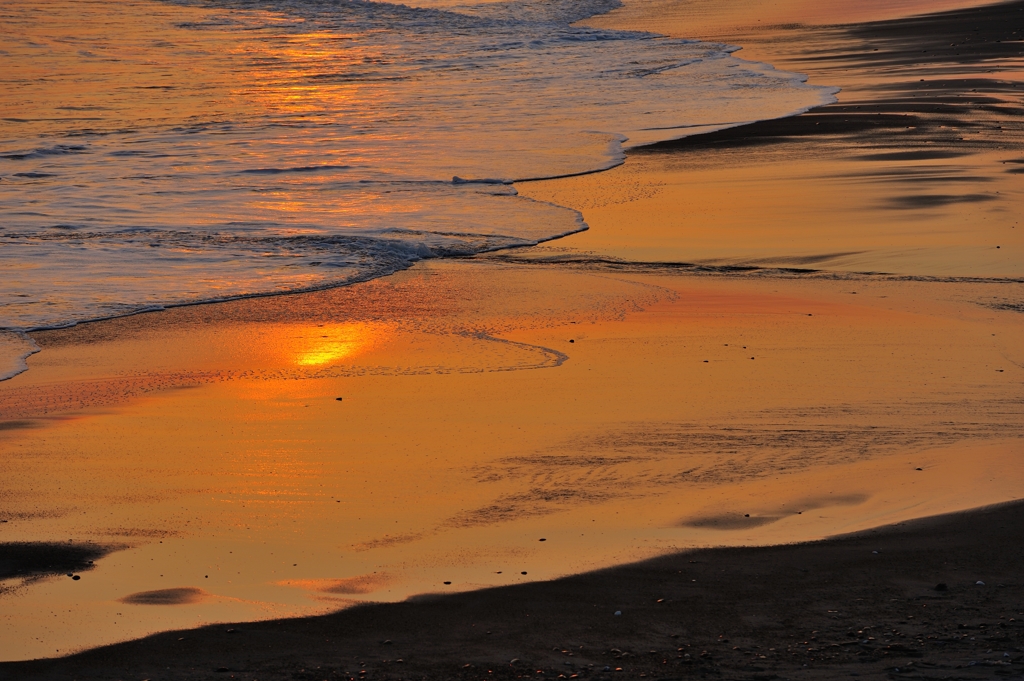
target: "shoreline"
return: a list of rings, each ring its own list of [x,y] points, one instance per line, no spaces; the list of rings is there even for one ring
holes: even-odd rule
[[[422,259],[459,257],[526,247],[561,239],[587,229],[577,213],[569,216],[555,228],[546,229],[540,238],[532,233],[522,235],[490,235],[486,228],[481,234],[462,234],[461,236],[476,238],[476,243],[422,244],[408,252],[398,247],[391,261],[381,261],[368,272],[366,267],[358,268],[363,272],[351,277],[336,275],[330,277],[298,276],[285,280],[276,288],[266,281],[252,281],[243,286],[236,286],[234,294],[223,284],[205,291],[145,291],[138,289],[120,294],[120,300],[98,300],[70,305],[49,300],[45,307],[22,308],[27,302],[13,302],[8,306],[13,317],[8,320],[9,326],[0,326],[0,332],[27,333],[71,326],[184,305],[211,304],[243,298],[282,295],[291,295],[358,283],[371,278],[385,277],[411,266]],[[583,163],[590,168],[561,175],[558,167],[553,166],[534,174],[523,168],[518,168],[518,172],[488,174],[486,170],[478,177],[472,176],[468,179],[443,174],[435,174],[429,184],[449,185],[449,178],[452,185],[512,185],[516,183],[572,177],[602,172],[621,164],[625,157],[625,149],[611,138],[624,139],[621,133],[610,133],[606,152]],[[402,243],[405,239],[395,238],[390,225],[383,233],[379,243],[389,246]],[[784,100],[788,103],[780,109],[793,115],[806,109],[803,101]],[[55,309],[47,306],[62,304],[57,313],[35,313],[36,309]],[[4,366],[0,366],[0,382],[18,373],[15,368],[8,376]],[[19,323],[15,309],[31,309]],[[772,98],[782,101],[782,94],[788,88],[781,88],[772,93]],[[613,128],[637,128],[623,123],[606,126]],[[300,171],[317,170],[319,165],[292,169]],[[407,238],[418,230],[398,230]],[[828,99],[827,94],[810,98],[820,102]],[[741,97],[733,101],[733,106],[741,106],[745,98]],[[446,232],[437,232],[435,236],[459,236]],[[240,171],[261,173],[265,170],[256,168]],[[715,59],[697,59],[691,61],[712,63]],[[16,367],[21,360],[14,356],[10,362]],[[11,159],[22,159],[21,152],[11,155]],[[644,135],[648,130],[639,129],[634,134]],[[310,266],[320,266],[322,262],[312,261]],[[496,237],[479,243],[484,236]],[[487,179],[491,177],[501,177],[514,179]],[[0,353],[0,362],[8,359]],[[795,82],[789,85],[797,85],[796,90],[803,89]],[[471,232],[477,231],[467,228],[460,231]],[[704,127],[713,127],[719,124],[711,123]],[[774,110],[771,115],[783,115]],[[17,20],[24,21],[20,12]],[[755,118],[764,112],[755,112]],[[27,122],[20,119],[10,119],[14,121]],[[269,169],[276,173],[282,169]]]
[[[698,550],[554,580],[440,596],[423,596],[395,604],[362,606],[323,617],[258,622],[228,627],[233,636],[223,636],[226,624],[166,633],[52,660],[0,664],[0,678],[116,678],[137,673],[158,678],[172,668],[176,677],[221,678],[253,673],[254,678],[321,678],[310,667],[324,666],[325,678],[515,678],[527,675],[601,677],[605,665],[629,678],[720,675],[730,678],[834,678],[837,669],[867,675],[902,675],[911,670],[929,669],[960,678],[982,678],[1008,670],[1019,671],[1022,615],[1010,613],[1012,602],[1020,602],[1020,586],[1012,578],[1020,562],[1018,537],[1024,528],[1024,511],[1018,503],[951,515],[809,544]],[[853,103],[841,103],[797,116],[660,145],[651,150],[630,150],[630,155],[664,158],[703,146],[714,152],[728,148],[783,147],[801,137],[818,144],[823,134],[842,138],[829,148],[884,142],[884,130],[898,130],[907,113],[870,109],[884,125],[851,123]],[[521,259],[508,252],[469,259],[523,266],[550,262],[571,268],[571,259],[591,257],[566,242],[551,250],[538,247]],[[995,575],[995,595],[978,599],[970,579],[949,576],[933,567],[951,537],[961,546],[952,554],[963,569]],[[948,621],[929,629],[917,626],[894,609],[893,594],[900,604],[942,605]],[[98,323],[43,334],[52,348],[112,332]],[[961,623],[971,632],[999,628],[1001,638],[968,642],[954,637],[952,608],[966,609],[975,619]],[[900,631],[884,649],[881,636],[851,638],[842,607],[856,611],[858,630]],[[749,271],[774,266],[784,271],[789,263],[694,263],[694,267]],[[10,574],[25,578],[49,573],[40,566],[53,556],[30,556]],[[254,317],[284,315],[288,302],[267,304],[251,300]],[[706,589],[669,581],[680,569],[719,586]],[[613,253],[606,267],[658,268],[658,262],[624,259]],[[508,613],[519,617],[498,642],[480,638],[478,631],[486,626],[497,636]],[[901,556],[877,570],[870,557],[850,558],[855,549],[868,556]],[[587,608],[614,608],[624,615],[594,619]],[[1007,658],[985,656],[993,641],[1005,644]],[[513,337],[541,348],[548,340],[521,333]],[[809,562],[838,579],[800,572]],[[136,326],[158,332],[163,320],[154,318]],[[971,147],[986,152],[999,142],[979,140]],[[83,569],[82,558],[69,556],[68,570]],[[769,565],[753,582],[750,565]],[[315,294],[270,295],[309,301]],[[937,122],[920,126],[923,135],[939,130]],[[583,644],[589,662],[580,665],[584,653],[567,654]],[[320,635],[333,643],[328,652],[318,645]],[[786,655],[766,641],[785,641]],[[904,135],[893,133],[893,146],[905,145]],[[948,592],[934,592],[934,584],[946,580]],[[881,555],[865,551],[869,543],[882,548]],[[778,607],[790,608],[787,621],[778,616]],[[816,618],[798,622],[804,612],[816,612]],[[738,613],[737,606],[752,604],[752,612]],[[195,376],[169,386],[188,387]],[[849,605],[856,597],[865,598],[863,607]],[[673,584],[674,594],[664,595],[664,584]],[[114,321],[112,329],[136,327]],[[673,633],[687,641],[674,647]],[[723,570],[719,583],[710,566]],[[194,310],[184,316],[204,317],[203,311]],[[387,277],[372,289],[388,287]],[[831,262],[810,260],[809,267]],[[690,563],[697,555],[708,563]],[[89,408],[104,408],[102,399]]]
[[[875,143],[890,131],[907,129],[907,122],[913,123],[919,137],[934,136],[941,118],[926,113],[952,116],[965,125],[981,128],[992,122],[973,120],[975,102],[969,103],[967,110],[940,97],[962,91],[967,81],[940,81],[931,93],[933,98],[916,101],[911,108],[903,97],[882,98],[867,105],[861,100],[818,105],[778,118],[742,123],[718,130],[622,149],[622,160],[608,166],[572,174],[513,180],[506,185],[526,185],[603,174],[622,166],[628,157],[709,148],[737,148],[782,144],[799,138],[844,135],[854,138],[843,142],[848,147],[868,139]],[[869,42],[901,35],[909,26],[941,31],[943,37],[931,36],[937,49],[931,50],[927,63],[954,62],[969,64],[1001,57],[1008,58],[1024,55],[1024,49],[993,37],[997,35],[1006,38],[1015,33],[1008,25],[996,26],[1024,10],[1024,1],[1012,1],[897,19],[824,27],[808,26],[784,27],[782,40],[770,30],[767,40],[755,33],[737,34],[754,46],[742,45],[739,50],[766,50],[765,54],[753,55],[752,60],[776,67],[796,71],[821,61],[821,56],[796,58],[771,46],[777,42],[785,43],[819,30],[836,31],[846,40],[845,50],[827,56],[824,60],[843,60],[860,71],[880,63],[922,66],[916,50],[901,49],[874,54],[857,52],[851,41]],[[125,313],[27,329],[0,328],[0,332],[27,335],[188,306],[218,304],[239,300],[298,295],[343,287],[394,275],[395,271],[291,290],[262,292],[213,299],[162,304]],[[966,17],[985,22],[988,32],[965,59],[959,60],[962,48],[944,43]],[[430,259],[453,260],[506,255],[515,260],[515,252],[566,239],[589,229],[577,210],[583,228],[546,238],[533,245],[500,247],[471,255],[439,256]],[[755,270],[769,267],[707,265],[708,271]],[[1020,83],[1003,83],[989,94],[1019,93]],[[973,144],[957,146],[976,151],[994,148],[991,140],[972,140]],[[615,22],[615,11],[581,21],[582,25],[596,20]],[[703,266],[692,262],[674,262],[658,263],[681,268]],[[24,368],[0,377],[0,383],[28,370]],[[1023,279],[994,277],[984,279],[1018,281]],[[805,272],[818,272],[814,269],[782,268]],[[21,358],[22,362],[38,350],[30,350]],[[707,40],[720,41],[723,36],[706,36]],[[857,274],[901,274],[869,271]],[[459,180],[488,184],[489,180]],[[908,144],[904,136],[899,139],[900,147]],[[811,77],[828,73],[809,71]],[[404,269],[414,267],[418,261],[411,261]],[[853,53],[861,60],[850,62]],[[995,80],[984,81],[991,88]],[[944,142],[953,141],[948,133]]]
[[[698,37],[743,43],[746,57],[808,75],[810,82],[840,86],[839,102],[796,116],[766,121],[630,150],[626,166],[598,179],[525,185],[523,194],[585,211],[591,230],[567,243],[545,246],[517,257],[521,260],[556,260],[591,255],[633,263],[672,261],[710,267],[780,267],[852,273],[879,272],[937,278],[964,277],[1018,280],[1024,275],[1024,236],[1013,206],[1024,198],[1016,181],[1024,145],[1024,79],[1017,64],[1024,53],[1017,28],[1024,4],[1009,2],[920,17],[848,25],[737,27]],[[695,18],[666,4],[663,16],[634,3],[594,20],[596,26],[656,31],[680,38]],[[630,236],[640,230],[646,235],[642,245]],[[594,194],[612,197],[595,204]]]

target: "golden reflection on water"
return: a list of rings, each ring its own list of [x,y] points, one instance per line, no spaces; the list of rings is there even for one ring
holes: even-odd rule
[[[318,367],[353,357],[368,349],[375,344],[382,332],[379,326],[361,322],[346,323],[318,326],[302,327],[301,335],[291,336],[283,340],[286,353],[297,367]]]
[[[271,36],[261,35],[261,40],[243,41],[228,48],[243,66],[232,83],[233,95],[247,98],[257,109],[295,114],[334,114],[347,111],[360,100],[366,100],[367,85],[344,77],[345,69],[382,57],[348,36],[325,31],[310,31],[281,34]],[[273,22],[274,15],[267,13],[254,13],[253,18],[264,23]]]

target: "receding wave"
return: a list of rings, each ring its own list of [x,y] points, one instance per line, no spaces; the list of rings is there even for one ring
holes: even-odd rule
[[[617,0],[498,1],[449,9],[366,2],[319,3],[302,0],[209,0],[166,4],[172,9],[148,26],[132,25],[107,2],[81,8],[81,19],[106,28],[93,55],[52,40],[46,77],[27,84],[41,95],[27,100],[12,89],[0,93],[0,112],[18,116],[0,145],[0,329],[19,330],[59,326],[161,307],[340,285],[395,272],[423,258],[460,256],[534,244],[586,229],[579,212],[518,196],[513,181],[596,172],[619,164],[632,146],[803,111],[833,99],[833,89],[808,86],[801,76],[735,58],[731,46],[574,26],[574,22],[618,6]],[[57,6],[12,0],[4,11],[32,34],[45,37]],[[37,57],[18,43],[0,38],[10,69]],[[146,43],[160,51],[132,61],[105,58]],[[57,107],[58,94],[75,83],[75,110]],[[190,64],[187,74],[158,66],[178,61]]]
[[[29,337],[25,333],[17,331],[8,331],[0,330],[0,380],[5,380],[21,373],[27,369],[27,358],[40,350],[39,346]]]

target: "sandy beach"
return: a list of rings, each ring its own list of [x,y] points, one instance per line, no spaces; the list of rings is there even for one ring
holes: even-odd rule
[[[535,247],[421,263],[398,274],[342,288],[174,309],[35,333],[28,371],[0,384],[0,678],[726,678],[1013,678],[1024,673],[1021,585],[1022,496],[1024,249],[1019,221],[1021,196],[1024,3],[865,6],[825,17],[799,3],[765,6],[761,22],[725,3],[631,3],[587,23],[743,45],[742,55],[843,88],[838,103],[795,116],[640,148],[610,172],[515,185],[522,196],[580,210],[590,230]],[[950,13],[905,18],[932,9]]]
[[[525,195],[581,208],[592,230],[552,246],[629,260],[660,261],[722,267],[784,267],[849,272],[878,272],[933,277],[1020,277],[1019,177],[1021,68],[1015,35],[1018,7],[1012,3],[924,19],[809,28],[791,26],[784,2],[766,20],[784,24],[762,29],[747,26],[719,27],[713,38],[744,46],[739,55],[807,74],[811,81],[842,86],[838,104],[817,109],[805,115],[754,124],[652,146],[632,154],[623,168],[570,181],[523,184]],[[681,3],[679,11],[656,13],[637,3],[593,20],[679,35],[692,27],[711,31]]]
[[[449,596],[425,596],[398,604],[363,606],[325,617],[218,626],[164,634],[63,659],[3,665],[7,678],[203,678],[314,679],[361,678],[402,679],[628,678],[827,679],[843,678],[958,679],[1015,678],[1024,666],[1024,619],[1020,578],[1022,506],[1018,504],[913,522],[818,543],[759,548],[713,549],[673,555],[638,564],[556,580]]]

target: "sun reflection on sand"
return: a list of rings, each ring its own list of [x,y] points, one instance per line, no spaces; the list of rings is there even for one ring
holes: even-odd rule
[[[381,330],[379,326],[361,322],[302,327],[300,335],[291,336],[284,341],[286,354],[293,359],[294,364],[301,367],[319,367],[353,357],[373,346],[379,339]]]

